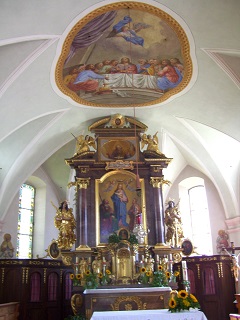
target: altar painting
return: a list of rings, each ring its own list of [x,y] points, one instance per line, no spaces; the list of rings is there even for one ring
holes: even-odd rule
[[[108,242],[109,235],[121,229],[126,230],[131,233],[133,231],[136,221],[140,221],[144,225],[146,225],[145,207],[144,188],[144,181],[140,178],[141,192],[136,192],[136,175],[130,172],[121,170],[106,174],[102,179],[96,179],[96,227],[97,231],[96,233],[97,237],[96,241],[97,245],[109,243]]]
[[[182,91],[188,84],[192,75],[192,65],[187,37],[184,31],[178,22],[165,12],[155,7],[134,2],[121,2],[99,8],[87,15],[77,23],[67,36],[56,69],[56,82],[63,93],[80,103],[93,106],[116,107],[123,106],[153,104],[166,100],[175,94]]]

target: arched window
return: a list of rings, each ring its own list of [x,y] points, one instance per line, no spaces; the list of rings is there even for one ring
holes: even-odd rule
[[[25,184],[23,184],[20,189],[19,194],[19,201],[18,224],[17,244],[16,253],[16,257],[24,259],[32,258],[32,247],[33,227],[35,194],[35,190],[33,186]]]
[[[211,232],[209,215],[207,199],[204,181],[202,178],[196,177],[192,177],[184,180],[179,184],[180,211],[182,216],[183,228],[184,237],[190,239],[196,249],[196,252],[200,254],[212,255],[213,253]]]
[[[204,185],[200,185],[189,189],[189,193],[190,213],[191,217],[192,235],[192,240],[196,247],[199,252],[203,254],[212,254],[210,243],[212,243],[210,225],[208,208],[205,189]]]

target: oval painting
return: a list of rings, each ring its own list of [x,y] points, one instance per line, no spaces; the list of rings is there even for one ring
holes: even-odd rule
[[[102,107],[117,107],[142,106],[160,103],[179,93],[187,87],[192,77],[192,63],[189,42],[183,27],[168,13],[158,8],[144,3],[132,2],[117,2],[96,9],[79,20],[68,34],[63,44],[55,72],[55,79],[58,87],[67,97],[80,104]]]

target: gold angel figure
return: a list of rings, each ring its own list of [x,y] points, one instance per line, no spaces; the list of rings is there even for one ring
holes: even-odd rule
[[[75,139],[77,140],[76,147],[76,153],[74,154],[79,154],[90,151],[90,147],[93,147],[96,151],[96,139],[88,135],[87,134],[84,138],[84,135],[81,135]]]
[[[159,149],[158,144],[159,143],[157,135],[158,134],[158,130],[153,136],[153,138],[151,135],[143,134],[141,137],[141,149],[143,149],[147,144],[147,151],[151,151],[155,152],[160,155],[164,155],[163,154]]]

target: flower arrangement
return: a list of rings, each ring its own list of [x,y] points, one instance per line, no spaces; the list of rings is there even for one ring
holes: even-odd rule
[[[81,274],[75,274],[71,273],[70,276],[70,278],[73,282],[73,286],[80,286],[81,284],[82,277]]]
[[[163,265],[158,265],[158,270],[154,272],[153,273],[151,282],[151,286],[156,287],[164,287],[168,286],[168,280],[170,277],[170,272],[165,272],[162,266]]]
[[[110,283],[111,281],[111,272],[108,268],[104,273],[100,272],[99,274],[98,272],[98,275],[101,285],[106,285]]]
[[[150,271],[146,271],[146,268],[144,267],[143,266],[140,270],[139,282],[142,284],[148,284],[152,275],[152,272]]]
[[[108,239],[108,243],[111,244],[116,244],[120,242],[121,240],[118,234],[114,232],[114,233],[111,234]],[[131,244],[134,245],[134,244],[136,245],[138,244],[138,240],[136,236],[135,235],[131,233],[127,241]]]
[[[173,313],[175,312],[179,312],[183,310],[195,309],[199,309],[200,307],[200,305],[197,299],[193,294],[189,294],[187,291],[183,290],[182,290],[178,292],[174,290],[170,293],[169,306],[169,311]]]
[[[83,278],[83,284],[85,285],[83,285],[85,289],[94,289],[98,287],[99,283],[98,275],[94,273],[93,273],[89,270],[88,270],[84,273]]]

